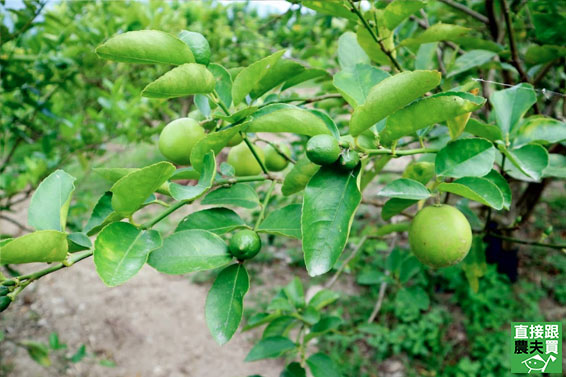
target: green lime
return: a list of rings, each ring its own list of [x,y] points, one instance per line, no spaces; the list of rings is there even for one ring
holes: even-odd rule
[[[276,172],[281,171],[287,167],[289,161],[285,158],[279,154],[275,148],[268,144],[264,149],[265,155],[265,163],[268,170]],[[286,156],[290,157],[291,153],[290,149],[287,145],[283,144],[278,146],[279,150],[283,152]]]
[[[0,286],[0,296],[3,296],[7,295],[10,291],[8,287],[4,286]]]
[[[461,261],[467,254],[471,248],[472,238],[471,226],[465,216],[457,208],[447,205],[436,205],[427,207],[419,211],[412,221],[409,232],[409,241],[411,250],[418,260],[427,265],[434,268],[444,267],[453,265]]]
[[[188,118],[181,118],[171,122],[165,126],[160,135],[159,140],[159,150],[166,158],[175,163],[181,165],[188,165],[190,162],[190,156],[193,146],[201,139],[205,136],[204,129],[194,119]]]
[[[228,154],[227,162],[234,167],[236,177],[237,176],[247,176],[258,175],[262,173],[261,167],[248,147],[246,143],[241,143],[232,148]],[[254,145],[254,150],[261,160],[265,161],[264,153],[262,149]]]
[[[0,312],[4,311],[10,304],[12,301],[9,297],[5,296],[0,296]]]
[[[209,44],[205,37],[200,33],[184,30],[179,33],[179,38],[189,46],[194,56],[196,63],[202,64],[206,66],[210,63],[210,58],[211,52]]]
[[[360,160],[360,158],[358,152],[349,150],[345,150],[340,156],[338,161],[338,165],[344,170],[348,170],[346,171],[352,170],[359,164]]]
[[[227,146],[231,147],[235,146],[239,144],[243,141],[243,139],[240,133],[238,132],[228,141]]]
[[[306,150],[307,157],[314,163],[320,165],[329,165],[337,161],[340,155],[340,148],[338,140],[332,136],[324,134],[321,134],[311,137],[307,143]]]
[[[261,246],[261,240],[257,233],[251,230],[246,229],[237,232],[233,235],[229,243],[229,249],[231,254],[235,257],[240,260],[251,259],[260,252]]]

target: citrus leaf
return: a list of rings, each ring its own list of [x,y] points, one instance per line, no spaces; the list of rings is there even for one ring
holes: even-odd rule
[[[267,72],[261,79],[250,93],[250,97],[254,99],[258,98],[270,90],[277,87],[287,80],[304,72],[305,68],[303,65],[294,61],[286,59],[279,59]]]
[[[361,195],[357,181],[360,171],[360,167],[350,172],[341,172],[329,167],[322,167],[307,184],[303,201],[303,207],[301,220],[302,238],[306,266],[310,276],[317,276],[329,271],[334,265],[345,247],[355,213],[361,201]]]
[[[279,377],[307,377],[305,369],[297,362],[293,362],[289,364],[288,364],[284,370],[282,372]]]
[[[437,188],[439,191],[448,192],[473,200],[499,210],[503,208],[504,199],[501,190],[489,179],[478,177],[464,177],[458,179],[451,183],[441,183]]]
[[[308,303],[308,305],[316,309],[316,310],[320,310],[330,304],[336,301],[340,297],[340,293],[326,289],[322,289],[313,296]]]
[[[195,61],[193,54],[189,47],[179,39],[172,35],[161,31],[153,30],[136,31],[128,32],[114,36],[95,49],[95,53],[102,58],[121,62],[138,63],[148,63],[169,64],[178,65],[186,63],[191,63]]]
[[[174,68],[146,86],[142,92],[142,96],[152,98],[172,98],[198,94],[207,94],[214,90],[216,82],[214,77],[210,71],[203,65],[194,63],[189,63]]]
[[[56,170],[42,181],[32,196],[28,213],[28,221],[31,227],[37,230],[53,230],[64,231],[71,197],[75,189],[74,182],[77,179],[62,170]]]
[[[384,118],[405,106],[439,84],[441,76],[439,72],[435,71],[414,71],[412,72],[404,72],[387,78],[376,85],[370,90],[364,104],[356,108],[350,121],[350,131],[353,136],[357,136]]]
[[[223,187],[209,193],[201,202],[202,204],[217,205],[229,205],[252,209],[259,205],[259,198],[255,190],[250,185],[243,183],[239,183],[228,187]]]
[[[448,73],[447,77],[451,77],[474,68],[485,64],[492,60],[498,54],[492,51],[482,50],[471,50],[458,57],[455,61],[453,65]]]
[[[330,1],[326,0],[303,0],[301,3],[302,5],[315,11],[322,14],[348,19],[353,21],[357,21],[357,17],[352,13],[346,5],[345,1],[341,0],[334,0]]]
[[[213,284],[206,299],[205,310],[206,323],[214,338],[220,345],[224,344],[230,340],[238,328],[242,317],[244,296],[249,291],[249,276],[243,264],[233,264],[220,272]]]
[[[2,246],[0,250],[0,265],[5,264],[18,264],[40,262],[62,262],[66,257],[68,249],[67,237],[66,233],[54,230],[40,230],[11,240]]]
[[[252,348],[248,354],[245,359],[246,362],[250,362],[268,358],[276,358],[280,356],[284,353],[296,348],[296,344],[288,338],[280,336],[274,336],[276,337],[265,338],[261,340]]]
[[[313,377],[340,377],[337,366],[334,363],[329,357],[321,353],[317,353],[310,356],[306,361],[307,365],[308,365]]]
[[[490,101],[493,106],[497,123],[504,135],[508,135],[518,124],[520,120],[528,110],[536,101],[536,95],[531,84],[522,83],[511,88],[494,92],[490,97]]]
[[[151,251],[161,246],[162,242],[160,234],[155,230],[143,231],[128,223],[122,222],[115,222],[104,228],[98,236],[95,242],[94,255],[94,261],[98,275],[105,284],[112,287],[122,284],[135,275],[143,266],[146,262]]]
[[[549,154],[549,163],[543,172],[543,177],[554,177],[559,178],[566,179],[566,156],[558,154]]]
[[[387,201],[384,205],[382,209],[381,214],[382,218],[386,221],[390,220],[394,216],[402,212],[409,207],[418,202],[418,200],[404,199],[396,198],[392,198]]]
[[[383,19],[385,20],[385,25],[389,30],[393,30],[404,20],[416,12],[421,9],[426,5],[426,1],[420,0],[396,0],[391,2],[385,7],[383,15]]]
[[[510,163],[505,163],[504,168],[505,172],[517,179],[538,181],[540,180],[545,169],[548,165],[549,160],[547,150],[543,147],[537,144],[528,144],[518,148],[509,150],[499,144],[499,149],[507,158]]]
[[[232,88],[233,82],[230,73],[223,66],[213,63],[208,66],[208,69],[212,74],[216,80],[215,89],[218,94],[221,101],[226,107],[230,107],[232,103]]]
[[[283,195],[288,196],[294,194],[303,190],[311,178],[317,173],[321,166],[312,163],[306,156],[302,156],[287,174],[282,185],[282,191]]]
[[[233,257],[229,254],[226,243],[217,235],[209,231],[197,229],[192,229],[175,232],[164,240],[162,247],[155,250],[149,255],[148,264],[160,272],[171,274],[183,274],[191,272],[214,269],[229,264]]]
[[[543,144],[552,144],[564,141],[566,140],[566,123],[555,119],[542,116],[533,116],[526,119],[517,130],[515,138],[513,140],[513,145],[516,147],[535,142]]]
[[[368,64],[356,64],[356,65],[343,70],[337,73],[333,79],[333,84],[353,108],[363,104],[366,100],[371,88],[389,76],[389,74],[379,69]]]
[[[88,221],[83,230],[88,236],[95,234],[108,224],[112,222],[121,220],[122,216],[118,215],[112,208],[112,192],[107,192],[101,196],[96,204]]]
[[[484,139],[462,139],[453,141],[449,143],[437,153],[435,161],[435,170],[437,176],[447,176],[457,178],[468,176],[484,176],[491,171],[495,160],[495,149],[492,143]]]
[[[512,196],[512,192],[508,182],[500,173],[495,170],[491,170],[489,174],[482,177],[487,179],[498,187],[502,193],[503,197],[503,208],[509,210],[511,204]]]
[[[178,35],[179,39],[185,43],[191,49],[196,63],[201,64],[207,66],[210,61],[210,57],[211,53],[209,44],[206,38],[201,34],[197,32],[182,30]]]
[[[370,60],[368,56],[358,43],[357,38],[355,33],[349,31],[344,33],[339,37],[338,42],[338,48],[337,53],[340,66],[343,70],[346,69],[355,67],[358,64],[370,65]]]
[[[175,183],[170,183],[169,189],[173,198],[178,201],[193,201],[199,197],[211,188],[216,174],[216,162],[214,152],[211,151],[203,157],[203,170],[198,182],[195,186],[186,186]]]
[[[380,191],[378,195],[383,196],[401,199],[418,200],[422,200],[427,198],[431,195],[428,189],[421,183],[415,180],[410,179],[406,178],[400,178],[388,184]]]
[[[309,68],[301,73],[285,81],[281,89],[283,91],[289,88],[310,80],[326,78],[330,77],[330,74],[326,70],[318,68]]]
[[[487,139],[491,141],[502,140],[503,136],[501,130],[497,126],[485,123],[482,122],[476,119],[470,119],[467,123],[463,132],[467,132],[475,136],[480,137]]]
[[[258,232],[261,232],[290,237],[301,239],[301,233],[300,223],[301,215],[301,204],[291,204],[270,213],[260,225],[257,229]]]
[[[205,210],[194,212],[185,217],[178,225],[175,232],[192,229],[203,229],[219,235],[230,232],[235,229],[241,228],[247,226],[236,212],[226,208],[211,208]]]
[[[101,167],[97,168],[93,168],[93,172],[110,182],[114,183],[126,175],[135,171],[139,170],[139,168],[108,168]]]
[[[440,41],[452,41],[457,39],[457,38],[465,36],[472,32],[472,29],[457,25],[437,23],[424,31],[417,36],[403,40],[399,45],[399,47],[403,46],[416,45]]]
[[[253,114],[253,120],[249,122],[249,126],[246,132],[286,132],[313,136],[319,134],[331,134],[331,132],[322,119],[310,111],[288,104],[272,104],[264,107]]]

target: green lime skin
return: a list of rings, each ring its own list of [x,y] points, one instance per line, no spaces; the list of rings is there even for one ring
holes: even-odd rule
[[[236,232],[232,237],[229,244],[229,250],[232,255],[236,258],[240,260],[245,260],[250,259],[257,255],[261,248],[261,240],[257,233],[251,230],[246,229]]]
[[[180,165],[186,165],[190,164],[190,155],[193,148],[196,143],[205,136],[205,131],[196,120],[189,118],[181,118],[171,122],[165,126],[160,135],[158,144],[160,152],[169,160]]]
[[[2,312],[6,309],[7,309],[10,304],[12,300],[9,297],[5,296],[0,296],[0,312]]]
[[[288,160],[279,154],[275,148],[268,144],[264,147],[265,157],[265,164],[268,170],[275,172],[283,171],[288,165]],[[279,150],[281,150],[286,156],[291,156],[291,152],[288,146],[283,144],[278,146]]]
[[[249,176],[258,175],[262,173],[261,167],[248,147],[246,143],[241,143],[231,149],[227,158],[227,162],[234,167],[236,176]],[[260,159],[265,163],[265,158],[263,150],[261,148],[254,146],[254,150]]]
[[[307,143],[306,150],[306,154],[310,161],[319,165],[328,165],[332,164],[338,160],[341,151],[338,140],[332,136],[324,134],[321,134],[311,137]]]
[[[0,296],[4,296],[8,294],[10,291],[10,289],[8,287],[4,286],[0,286]]]
[[[424,264],[434,268],[447,267],[455,264],[461,261],[467,254],[471,248],[472,240],[472,232],[470,224],[464,215],[457,208],[447,205],[437,205],[424,208],[417,213],[410,226],[409,233],[409,241],[411,249],[416,258]]]
[[[345,150],[340,156],[338,162],[338,166],[343,170],[348,171],[352,170],[359,164],[360,160],[359,154],[355,151]]]
[[[235,146],[239,144],[243,141],[243,139],[240,133],[237,133],[228,141],[227,146],[231,147]]]

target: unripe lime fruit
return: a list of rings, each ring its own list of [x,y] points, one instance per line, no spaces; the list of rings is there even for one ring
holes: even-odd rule
[[[329,165],[337,161],[340,155],[340,147],[337,139],[330,135],[322,134],[311,137],[307,143],[306,150],[306,154],[310,161],[319,165]]]
[[[165,126],[160,135],[159,140],[159,150],[165,157],[176,164],[187,165],[190,163],[190,156],[192,149],[197,142],[205,136],[205,131],[194,119],[188,118],[181,118],[171,122]]]
[[[279,154],[275,148],[268,144],[264,147],[265,157],[265,164],[268,170],[276,172],[280,171],[286,168],[288,164],[288,160]],[[278,145],[279,150],[283,152],[286,156],[290,157],[291,153],[290,148],[286,145]]]
[[[235,146],[239,144],[243,141],[243,139],[240,133],[238,132],[228,141],[227,146],[231,147]]]
[[[245,176],[258,175],[262,173],[261,167],[250,150],[246,143],[241,143],[231,149],[228,155],[227,162],[234,167],[236,176]],[[265,161],[264,153],[262,149],[256,146],[253,146],[256,153],[261,160]]]
[[[464,215],[457,208],[447,205],[436,205],[427,207],[419,211],[411,223],[409,231],[409,241],[411,250],[418,260],[427,265],[434,268],[444,267],[453,265],[459,262],[466,256],[470,249],[472,242],[472,232],[470,224]]]
[[[342,169],[347,171],[352,170],[359,164],[360,160],[358,152],[349,150],[345,150],[340,156],[338,162],[339,167]]]
[[[258,234],[252,230],[244,229],[246,230],[241,230],[235,233],[232,237],[229,244],[229,250],[232,255],[238,259],[243,260],[252,258],[260,252],[261,246],[261,240]]]
[[[1,312],[8,308],[8,307],[11,303],[12,300],[7,296],[0,296],[0,312]]]

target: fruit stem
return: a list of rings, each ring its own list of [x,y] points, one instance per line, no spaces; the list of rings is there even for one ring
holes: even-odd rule
[[[212,99],[223,111],[227,116],[230,116],[231,115],[228,109],[224,103],[223,103],[218,94],[216,90],[214,89],[212,93],[213,94]]]
[[[262,221],[264,217],[267,206],[275,186],[275,181],[271,181],[271,183],[263,202],[261,211],[256,222],[253,230],[256,231]]]
[[[249,139],[245,133],[240,131],[240,135],[241,135],[244,141],[252,153],[254,157],[260,166],[263,172],[267,175],[269,174],[267,169],[262,160],[260,159],[255,150],[252,146],[252,144]]]

